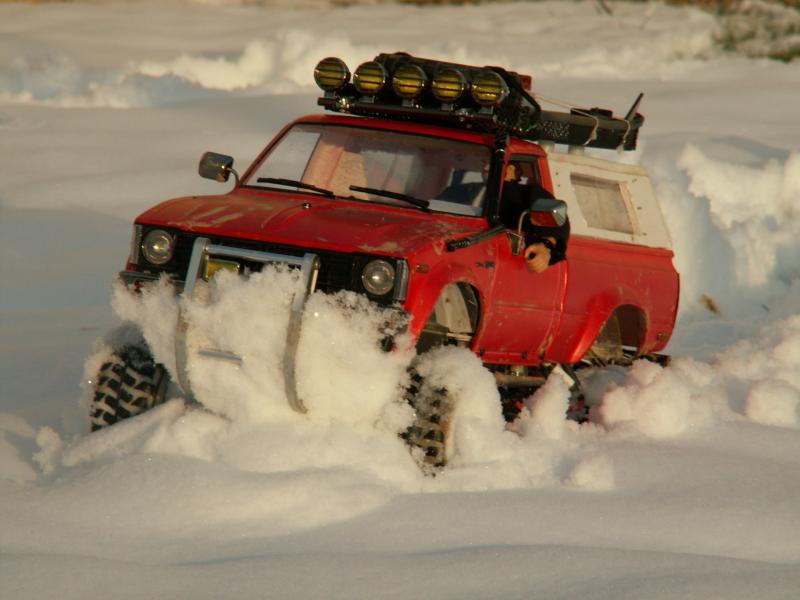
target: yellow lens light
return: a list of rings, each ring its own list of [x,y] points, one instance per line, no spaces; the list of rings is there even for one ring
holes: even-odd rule
[[[317,65],[314,71],[314,78],[318,86],[323,90],[327,92],[334,92],[344,87],[349,81],[350,77],[350,73],[346,65],[341,59],[333,57],[329,57],[320,61]]]
[[[496,72],[485,70],[480,73],[472,80],[471,93],[476,102],[482,106],[495,106],[500,104],[509,94],[509,89],[506,83]]]
[[[241,266],[238,262],[221,259],[214,257],[208,257],[205,266],[203,270],[202,277],[205,281],[209,281],[215,274],[221,271],[231,271],[238,274],[241,270]]]
[[[467,86],[467,82],[463,74],[456,69],[450,68],[445,68],[436,73],[431,84],[431,89],[435,98],[441,102],[446,103],[454,103],[462,96]]]
[[[374,95],[381,91],[386,83],[387,75],[385,68],[379,62],[370,61],[362,64],[357,68],[354,74],[353,82],[357,90],[361,93],[367,95]]]
[[[399,67],[394,73],[392,82],[392,86],[396,94],[402,98],[407,99],[414,99],[420,96],[428,82],[427,77],[421,67],[411,64],[406,64]]]

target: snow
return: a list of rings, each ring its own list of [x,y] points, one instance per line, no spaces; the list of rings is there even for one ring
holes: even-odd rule
[[[614,4],[614,17],[599,14],[593,2],[506,3],[422,8],[392,4],[174,2],[0,4],[0,147],[4,179],[0,194],[0,583],[3,597],[316,598],[484,597],[503,598],[795,598],[800,582],[800,261],[800,109],[796,101],[800,66],[720,53],[711,42],[718,23],[706,12],[657,4]],[[298,286],[289,273],[269,270],[246,281],[215,279],[204,303],[183,303],[186,315],[209,326],[189,332],[192,340],[238,351],[243,364],[189,365],[201,405],[190,403],[172,386],[167,403],[143,415],[89,436],[86,413],[90,381],[114,340],[140,334],[121,320],[137,322],[160,360],[174,370],[172,350],[179,305],[165,282],[138,298],[110,283],[128,253],[132,217],[165,197],[220,192],[221,186],[196,177],[196,161],[205,149],[229,153],[244,167],[287,120],[317,110],[311,72],[317,59],[336,54],[353,66],[381,51],[399,50],[475,64],[497,64],[534,75],[534,88],[541,96],[625,112],[639,90],[645,92],[640,150],[617,158],[644,165],[651,173],[673,240],[682,285],[679,323],[668,350],[675,358],[670,368],[639,361],[632,368],[597,371],[586,383],[593,421],[581,426],[565,419],[568,385],[555,375],[529,400],[512,432],[504,426],[491,377],[472,354],[450,347],[421,358],[420,372],[459,395],[450,468],[435,478],[423,476],[398,436],[411,414],[396,396],[413,351],[401,342],[393,355],[380,352],[381,328],[390,316],[349,294],[311,297],[304,319],[297,374],[308,417],[289,411],[281,369],[291,292]]]

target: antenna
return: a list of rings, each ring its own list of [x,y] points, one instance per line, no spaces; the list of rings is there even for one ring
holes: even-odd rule
[[[629,121],[636,115],[639,105],[643,97],[643,92],[638,95],[638,96],[629,110],[625,115],[624,120]]]

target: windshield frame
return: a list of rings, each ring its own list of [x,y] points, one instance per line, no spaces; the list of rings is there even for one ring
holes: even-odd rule
[[[269,158],[284,139],[298,126],[335,127],[425,138],[435,140],[475,146],[486,152],[486,164],[490,166],[492,158],[492,148],[487,139],[468,139],[473,136],[481,138],[488,137],[480,134],[469,136],[457,131],[453,131],[454,135],[446,135],[409,130],[403,127],[390,127],[384,122],[371,119],[362,119],[369,122],[350,122],[332,121],[330,116],[326,115],[321,118],[303,118],[288,124],[272,141],[248,168],[242,177],[240,188],[252,190],[271,190],[311,196],[319,198],[320,194],[313,191],[299,188],[287,189],[287,186],[273,186],[255,183],[260,168]],[[462,217],[485,218],[488,208],[488,203],[485,197],[479,208],[462,203],[434,198],[423,198],[429,202],[428,211]],[[336,194],[331,200],[343,200],[372,205],[380,205],[413,210],[421,209],[405,202],[376,196],[368,200],[349,195]]]

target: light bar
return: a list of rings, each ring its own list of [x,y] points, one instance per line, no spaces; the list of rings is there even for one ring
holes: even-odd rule
[[[353,81],[355,87],[358,92],[367,95],[374,95],[380,92],[385,85],[387,78],[387,73],[383,65],[374,61],[370,61],[362,64],[357,68],[354,74]]]
[[[474,99],[477,103],[484,107],[490,107],[499,105],[509,95],[509,87],[498,73],[488,70],[483,70],[477,75],[472,80],[471,92]]]
[[[350,81],[350,73],[346,65],[341,59],[334,57],[328,57],[320,61],[317,65],[314,71],[314,77],[315,81],[320,88],[327,92],[334,92],[343,88]]]
[[[451,104],[456,102],[463,94],[467,87],[467,82],[465,77],[459,70],[452,68],[445,68],[439,70],[435,75],[431,84],[431,89],[433,94],[436,99],[443,103]]]
[[[530,91],[533,82],[530,76],[496,67],[468,65],[416,57],[402,52],[378,54],[372,61],[361,64],[351,78],[344,61],[333,57],[322,59],[315,70],[315,80],[326,93],[316,101],[319,105],[334,112],[385,119],[411,120],[488,133],[506,133],[522,139],[596,148],[634,150],[644,118],[638,111],[638,98],[624,118],[615,117],[610,110],[597,108],[564,112],[543,110]],[[391,79],[392,89],[386,89]]]
[[[404,64],[397,68],[393,75],[392,86],[396,94],[400,97],[407,100],[412,100],[417,98],[421,95],[428,83],[428,79],[422,68],[413,64]]]

